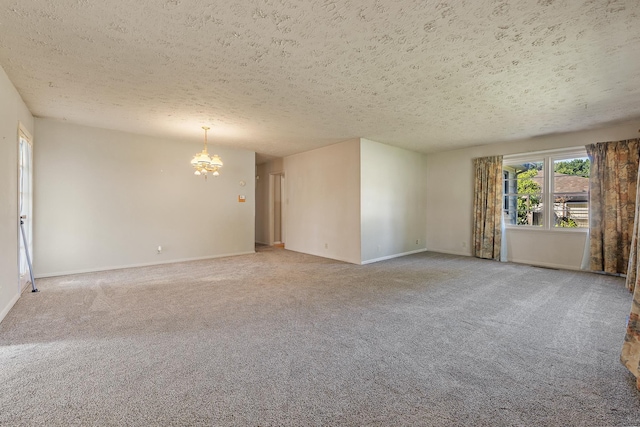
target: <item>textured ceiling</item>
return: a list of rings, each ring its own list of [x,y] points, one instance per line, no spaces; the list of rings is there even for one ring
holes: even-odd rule
[[[454,0],[446,1],[412,0],[246,0],[218,2],[199,0],[2,0],[0,7],[0,63],[35,116],[65,119],[69,122],[192,141],[202,139],[201,125],[211,125],[211,142],[274,156],[285,156],[358,136],[423,152],[427,152],[596,127],[640,116],[640,0]]]

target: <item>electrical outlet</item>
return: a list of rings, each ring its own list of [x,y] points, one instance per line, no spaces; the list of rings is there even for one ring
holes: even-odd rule
[[[157,253],[160,254],[162,253],[162,246],[159,245],[157,248]]]
[[[328,249],[328,243],[325,243],[324,247],[325,245],[325,249]]]
[[[419,245],[420,241],[419,239],[416,239],[415,244],[418,245]]]

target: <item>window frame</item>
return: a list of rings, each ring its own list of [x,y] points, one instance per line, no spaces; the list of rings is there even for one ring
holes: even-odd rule
[[[588,158],[585,146],[562,149],[532,152],[503,156],[503,182],[502,186],[503,190],[503,220],[505,229],[518,230],[534,230],[542,232],[555,232],[584,233],[588,232],[589,227],[556,227],[554,223],[554,179],[555,181],[554,164],[557,161],[568,160],[579,158]],[[509,224],[505,218],[505,202],[506,190],[504,182],[504,178],[505,166],[516,165],[524,163],[531,163],[540,161],[541,159],[543,162],[544,177],[541,192],[542,193],[543,217],[542,225],[527,225]],[[590,206],[590,192],[587,193],[587,210]]]

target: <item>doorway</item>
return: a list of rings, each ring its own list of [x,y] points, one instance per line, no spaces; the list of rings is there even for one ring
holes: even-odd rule
[[[276,173],[274,174],[270,174],[270,195],[271,202],[270,211],[271,215],[270,228],[270,240],[272,245],[284,247],[285,240],[283,223],[284,225],[284,211],[283,207],[284,195],[284,173]]]
[[[20,125],[18,136],[18,217],[24,217],[24,230],[29,254],[33,255],[33,223],[32,219],[33,207],[33,145],[32,138],[28,131]],[[20,293],[30,282],[30,278],[29,267],[25,250],[25,242],[18,227],[18,253],[19,281]]]

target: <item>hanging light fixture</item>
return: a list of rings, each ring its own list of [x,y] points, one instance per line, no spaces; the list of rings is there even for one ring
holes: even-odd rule
[[[205,131],[204,140],[204,147],[203,151],[195,155],[191,161],[191,163],[195,170],[194,175],[204,175],[206,179],[209,172],[211,172],[213,176],[219,176],[219,168],[223,166],[223,162],[217,154],[209,156],[207,149],[207,131],[211,128],[204,126],[201,128]]]

